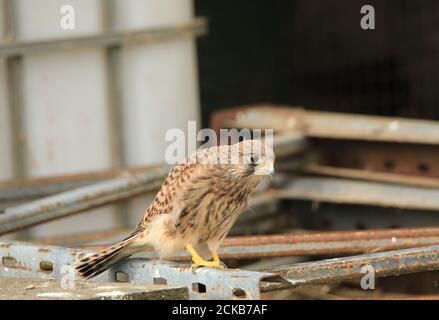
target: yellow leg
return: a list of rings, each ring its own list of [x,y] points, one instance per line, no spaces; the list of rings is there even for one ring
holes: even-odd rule
[[[212,256],[214,259],[214,261],[208,261],[202,258],[195,250],[192,246],[193,245],[187,244],[186,248],[190,254],[191,254],[193,263],[192,266],[193,269],[196,269],[200,267],[210,267],[220,269],[225,269],[224,265],[220,262],[219,258],[216,252],[212,252]]]
[[[222,266],[222,269],[227,269],[226,265],[221,261],[216,251],[211,250],[210,252],[214,262],[216,262]]]
[[[217,252],[212,250],[213,251],[210,251],[214,262],[215,261],[220,262],[220,259],[217,253]]]

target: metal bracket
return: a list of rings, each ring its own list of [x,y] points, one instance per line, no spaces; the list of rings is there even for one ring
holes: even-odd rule
[[[137,284],[183,286],[188,288],[190,299],[260,299],[260,282],[276,275],[264,272],[256,272],[232,269],[223,271],[209,268],[204,268],[193,271],[188,264],[168,262],[157,260],[149,260],[138,258],[132,258],[117,264],[93,280],[100,281],[111,281],[128,282]],[[67,274],[66,266],[73,266],[76,260],[85,253],[76,250],[52,246],[41,246],[18,242],[0,242],[0,277],[32,278],[62,280]]]

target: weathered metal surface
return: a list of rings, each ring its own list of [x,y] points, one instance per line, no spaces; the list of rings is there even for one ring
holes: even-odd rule
[[[113,179],[88,186],[69,191],[14,207],[5,209],[0,216],[0,235],[8,233],[71,214],[80,212],[108,204],[119,200],[128,198],[158,188],[162,182],[162,177],[167,174],[167,169],[159,168],[154,171]]]
[[[379,252],[391,250],[409,248],[432,245],[439,245],[439,228],[408,228],[404,229],[353,231],[323,232],[310,232],[270,235],[228,237],[224,241],[218,252],[222,259],[238,259],[291,256],[336,255]],[[179,261],[189,261],[190,257],[184,250],[169,258]],[[151,250],[138,255],[144,258],[153,259],[157,259],[157,254]],[[83,249],[99,250],[105,246],[85,246]]]
[[[155,43],[159,41],[167,41],[184,37],[193,36],[199,36],[207,33],[207,21],[203,18],[197,18],[190,22],[168,27],[148,29],[144,30],[125,32],[110,32],[94,35],[71,38],[54,39],[29,42],[12,42],[0,46],[0,56],[10,56],[30,54],[60,50],[74,50],[93,47],[126,46],[141,45],[151,43]]]
[[[393,174],[402,176],[399,182],[405,181],[402,178],[411,179],[418,178],[418,180],[422,179],[439,179],[439,169],[436,165],[439,161],[439,148],[435,145],[394,143],[371,141],[324,139],[313,139],[310,143],[313,153],[314,163],[321,166],[328,166],[337,168],[356,169],[378,174]]]
[[[112,272],[123,272],[129,275],[130,281],[137,283],[153,283],[154,279],[166,279],[167,284],[178,286],[186,286],[189,290],[189,298],[194,299],[259,299],[260,293],[259,289],[261,281],[276,276],[269,273],[248,271],[236,269],[230,269],[226,271],[208,268],[201,268],[193,272],[189,264],[167,263],[159,261],[150,261],[142,259],[130,259],[125,262],[117,266],[112,268]]]
[[[155,165],[157,166],[146,166],[127,168],[129,167],[122,167],[109,170],[105,170],[93,172],[73,174],[50,177],[39,178],[19,179],[0,182],[0,202],[9,201],[16,201],[47,196],[91,184],[118,177],[148,172],[152,172],[166,166]]]
[[[164,283],[187,288],[191,299],[213,298],[217,299],[234,298],[256,299],[260,297],[260,289],[264,291],[319,284],[335,283],[361,278],[361,267],[368,264],[374,268],[377,277],[439,269],[439,228],[419,228],[410,229],[337,232],[277,235],[228,238],[218,252],[222,259],[260,258],[266,257],[356,254],[366,252],[385,252],[296,264],[257,272],[234,270],[221,271],[204,268],[193,272],[187,264],[161,262],[153,252],[147,252],[136,258],[126,260],[96,278],[97,282],[121,280],[142,284]],[[439,210],[439,192],[435,184],[423,185],[430,172],[425,172],[425,161],[410,163],[410,167],[395,169],[395,173],[412,174],[416,169],[422,184],[417,180],[410,186],[343,179],[297,176],[279,189],[270,189],[259,194],[256,203],[267,203],[287,199],[307,199],[313,201],[372,205],[410,209]],[[336,122],[345,116],[358,123],[340,128],[329,127],[329,132],[313,127],[317,123],[321,124],[331,119],[330,115],[289,109],[269,111],[273,117],[266,117],[268,111],[263,108],[249,111],[243,110],[226,119],[227,126],[244,126],[260,128],[274,128],[280,133],[274,143],[284,157],[301,151],[308,147],[307,137],[342,138],[402,142],[398,137],[408,136],[409,128],[414,130],[413,139],[404,141],[424,143],[416,140],[422,134],[434,137],[432,126],[423,122],[385,122],[389,120],[370,117],[358,119],[350,115],[335,115]],[[161,182],[161,178],[147,177],[151,172],[141,172],[103,182],[6,210],[0,217],[0,234],[8,232],[128,197],[146,190],[146,186]],[[63,266],[72,266],[80,251],[54,247],[41,247],[23,244],[0,243],[0,276],[49,278],[61,279]],[[376,158],[377,167],[371,169],[377,172],[384,169],[386,159]],[[188,255],[183,252],[172,258],[182,261],[188,261]],[[399,183],[391,173],[388,182]],[[434,145],[438,144],[427,139],[425,143]],[[342,136],[342,130],[353,131]],[[371,177],[354,177],[367,180]],[[367,166],[356,169],[367,169]]]
[[[116,228],[109,230],[98,230],[89,232],[71,233],[53,236],[32,238],[28,239],[24,239],[22,240],[40,245],[48,245],[70,247],[85,247],[89,244],[98,243],[110,243],[115,242],[121,240],[125,236],[132,232],[133,227],[125,227],[121,228]]]
[[[180,287],[160,285],[140,285],[123,283],[107,282],[97,282],[87,281],[70,288],[60,281],[23,278],[0,278],[0,300],[161,300],[188,299],[188,290],[184,287]]]
[[[125,237],[132,231],[132,227],[124,227],[110,230],[75,233],[69,233],[55,236],[21,239],[26,241],[43,245],[52,245],[72,247],[91,245],[96,245],[114,243],[121,240]],[[247,233],[251,230],[258,228],[258,224],[262,222],[264,230],[267,230],[271,227],[263,221],[275,221],[279,217],[276,213],[279,202],[269,196],[266,196],[264,192],[256,192],[249,203],[250,209],[245,212],[240,216],[230,234],[239,233],[237,234]]]
[[[427,144],[439,145],[439,123],[435,121],[404,119],[400,118],[358,115],[338,113],[309,111],[299,108],[261,104],[261,105],[246,106],[234,111],[226,110],[224,116],[216,115],[216,126],[220,127],[255,128],[270,128],[280,131],[297,131],[308,137],[343,139],[352,139]]]
[[[277,158],[281,158],[290,155],[304,152],[308,147],[308,143],[305,136],[302,133],[293,131],[280,130],[281,132],[273,136],[273,147]],[[264,126],[262,123],[261,126],[253,125],[246,126],[240,122],[246,117],[241,117],[242,114],[249,115],[249,113],[251,118],[251,111],[245,108],[235,108],[232,110],[224,110],[214,113],[211,123],[212,129],[216,131],[218,136],[221,129],[234,127],[235,124],[237,128],[262,129],[270,129],[274,127],[268,125]],[[235,123],[234,119],[239,119]],[[216,142],[220,144],[220,141]],[[269,117],[268,119],[273,119]]]
[[[295,177],[285,189],[273,192],[273,198],[308,199],[314,201],[322,201],[340,203],[375,205],[410,209],[439,210],[439,194],[437,190],[439,174],[435,165],[439,154],[436,147],[439,143],[439,122],[417,120],[308,111],[302,108],[268,105],[245,106],[229,110],[222,110],[216,113],[212,119],[212,124],[217,128],[225,127],[248,128],[272,128],[279,136],[293,134],[313,139],[305,139],[307,147],[313,153],[303,168],[312,173],[337,176],[347,178],[365,180],[376,180],[384,183],[365,182],[346,179],[336,179],[313,177]],[[283,162],[279,162],[276,167],[288,169]],[[294,164],[293,169],[299,169]],[[431,191],[426,188],[436,188]]]
[[[222,258],[255,258],[266,257],[299,256],[328,255],[337,254],[337,255],[383,251],[439,244],[439,228],[416,228],[414,229],[380,230],[358,231],[331,232],[287,234],[283,235],[251,236],[227,238],[218,252]]]
[[[201,268],[194,272],[188,264],[150,260],[139,258],[128,259],[114,266],[94,279],[98,281],[112,281],[116,280],[138,284],[165,284],[173,286],[183,286],[188,288],[190,299],[224,299],[235,298],[258,299],[260,292],[305,286],[323,284],[338,283],[343,281],[359,279],[365,274],[360,271],[365,264],[374,267],[375,277],[381,277],[439,269],[439,245],[431,246],[392,251],[302,263],[265,270],[261,272],[252,272],[240,270],[229,270],[225,271],[207,268]],[[0,246],[0,277],[10,277],[52,279],[59,280],[66,275],[64,268],[73,266],[75,260],[84,254],[78,251],[59,247],[45,247],[15,242],[2,242]],[[376,233],[370,236],[373,238],[382,236]]]
[[[286,243],[309,242],[347,241],[390,239],[396,241],[402,238],[411,238],[415,240],[421,237],[439,237],[439,227],[424,227],[422,228],[405,228],[389,229],[342,231],[312,232],[298,232],[286,234],[247,236],[225,238],[224,245],[254,245],[273,244]]]
[[[375,277],[382,277],[433,270],[439,270],[439,246],[435,245],[409,249],[389,251],[385,252],[332,259],[302,263],[265,270],[266,272],[275,273],[281,276],[283,280],[288,281],[288,284],[275,283],[266,283],[261,286],[262,291],[267,291],[280,289],[323,284],[339,283],[343,281],[359,279],[366,274],[360,270],[367,265],[373,268]]]
[[[308,173],[330,176],[341,178],[355,179],[397,184],[408,185],[426,188],[439,188],[439,179],[435,178],[411,176],[399,174],[383,172],[379,172],[359,169],[353,169],[310,164],[302,167],[302,170]]]
[[[337,113],[321,112],[312,112],[308,111],[305,117],[306,119],[303,126],[307,136],[316,137],[352,139],[360,139],[378,141],[385,141],[439,145],[439,123],[435,121],[406,119],[390,117],[367,116]]]
[[[396,185],[374,182],[359,181],[348,179],[321,177],[296,176],[284,188],[273,191],[273,197],[284,199],[303,199],[321,202],[374,205],[379,206],[409,209],[435,210],[439,210],[439,190],[435,189]]]
[[[222,110],[215,112],[212,118],[211,126],[216,130],[220,128],[238,128],[261,129],[268,128],[273,129],[277,132],[289,132],[294,131],[303,133],[300,126],[299,126],[303,116],[306,111],[302,108],[295,106],[294,108],[288,107],[282,107],[271,105],[259,104],[257,105],[248,105],[236,108]]]
[[[259,286],[262,280],[275,276],[264,272],[255,272],[240,270],[221,270],[206,268],[199,269],[194,272],[188,264],[158,261],[150,261],[145,259],[133,258],[122,261],[95,278],[96,281],[118,281],[149,285],[158,283],[188,288],[190,299],[259,299]],[[0,277],[9,277],[51,279],[59,280],[68,274],[77,259],[90,251],[82,252],[75,250],[58,247],[47,246],[43,247],[19,242],[0,242]]]
[[[52,184],[30,187],[16,187],[5,189],[1,189],[0,185],[0,203],[6,203],[25,201],[29,201],[37,198],[44,197],[58,193],[67,191],[76,188],[85,186],[97,181],[79,181],[81,182],[62,183],[56,184]]]
[[[281,158],[295,154],[302,153],[306,151],[309,146],[307,140],[303,134],[295,132],[286,132],[274,135],[273,140],[273,149],[276,155],[276,158]]]

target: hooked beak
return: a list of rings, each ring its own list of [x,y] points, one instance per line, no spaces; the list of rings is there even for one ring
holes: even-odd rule
[[[269,174],[272,180],[274,177],[275,171],[273,166],[271,166],[269,170],[269,171],[268,175]]]
[[[264,166],[257,169],[255,173],[256,175],[260,175],[271,176],[269,177],[273,178],[275,173],[274,166],[272,165],[266,165],[268,166]]]

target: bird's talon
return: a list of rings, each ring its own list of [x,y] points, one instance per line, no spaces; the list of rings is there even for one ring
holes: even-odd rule
[[[223,270],[227,268],[226,267],[220,260],[216,252],[212,252],[213,261],[208,261],[204,259],[196,252],[192,246],[192,245],[188,244],[186,247],[192,257],[192,261],[193,263],[191,267],[194,273],[196,269],[197,269],[201,267],[209,267]]]
[[[208,267],[218,269],[225,270],[226,268],[225,264],[219,261],[212,261],[200,260],[196,260],[198,261],[193,261],[192,268],[193,272],[194,271],[199,268],[204,267]]]

